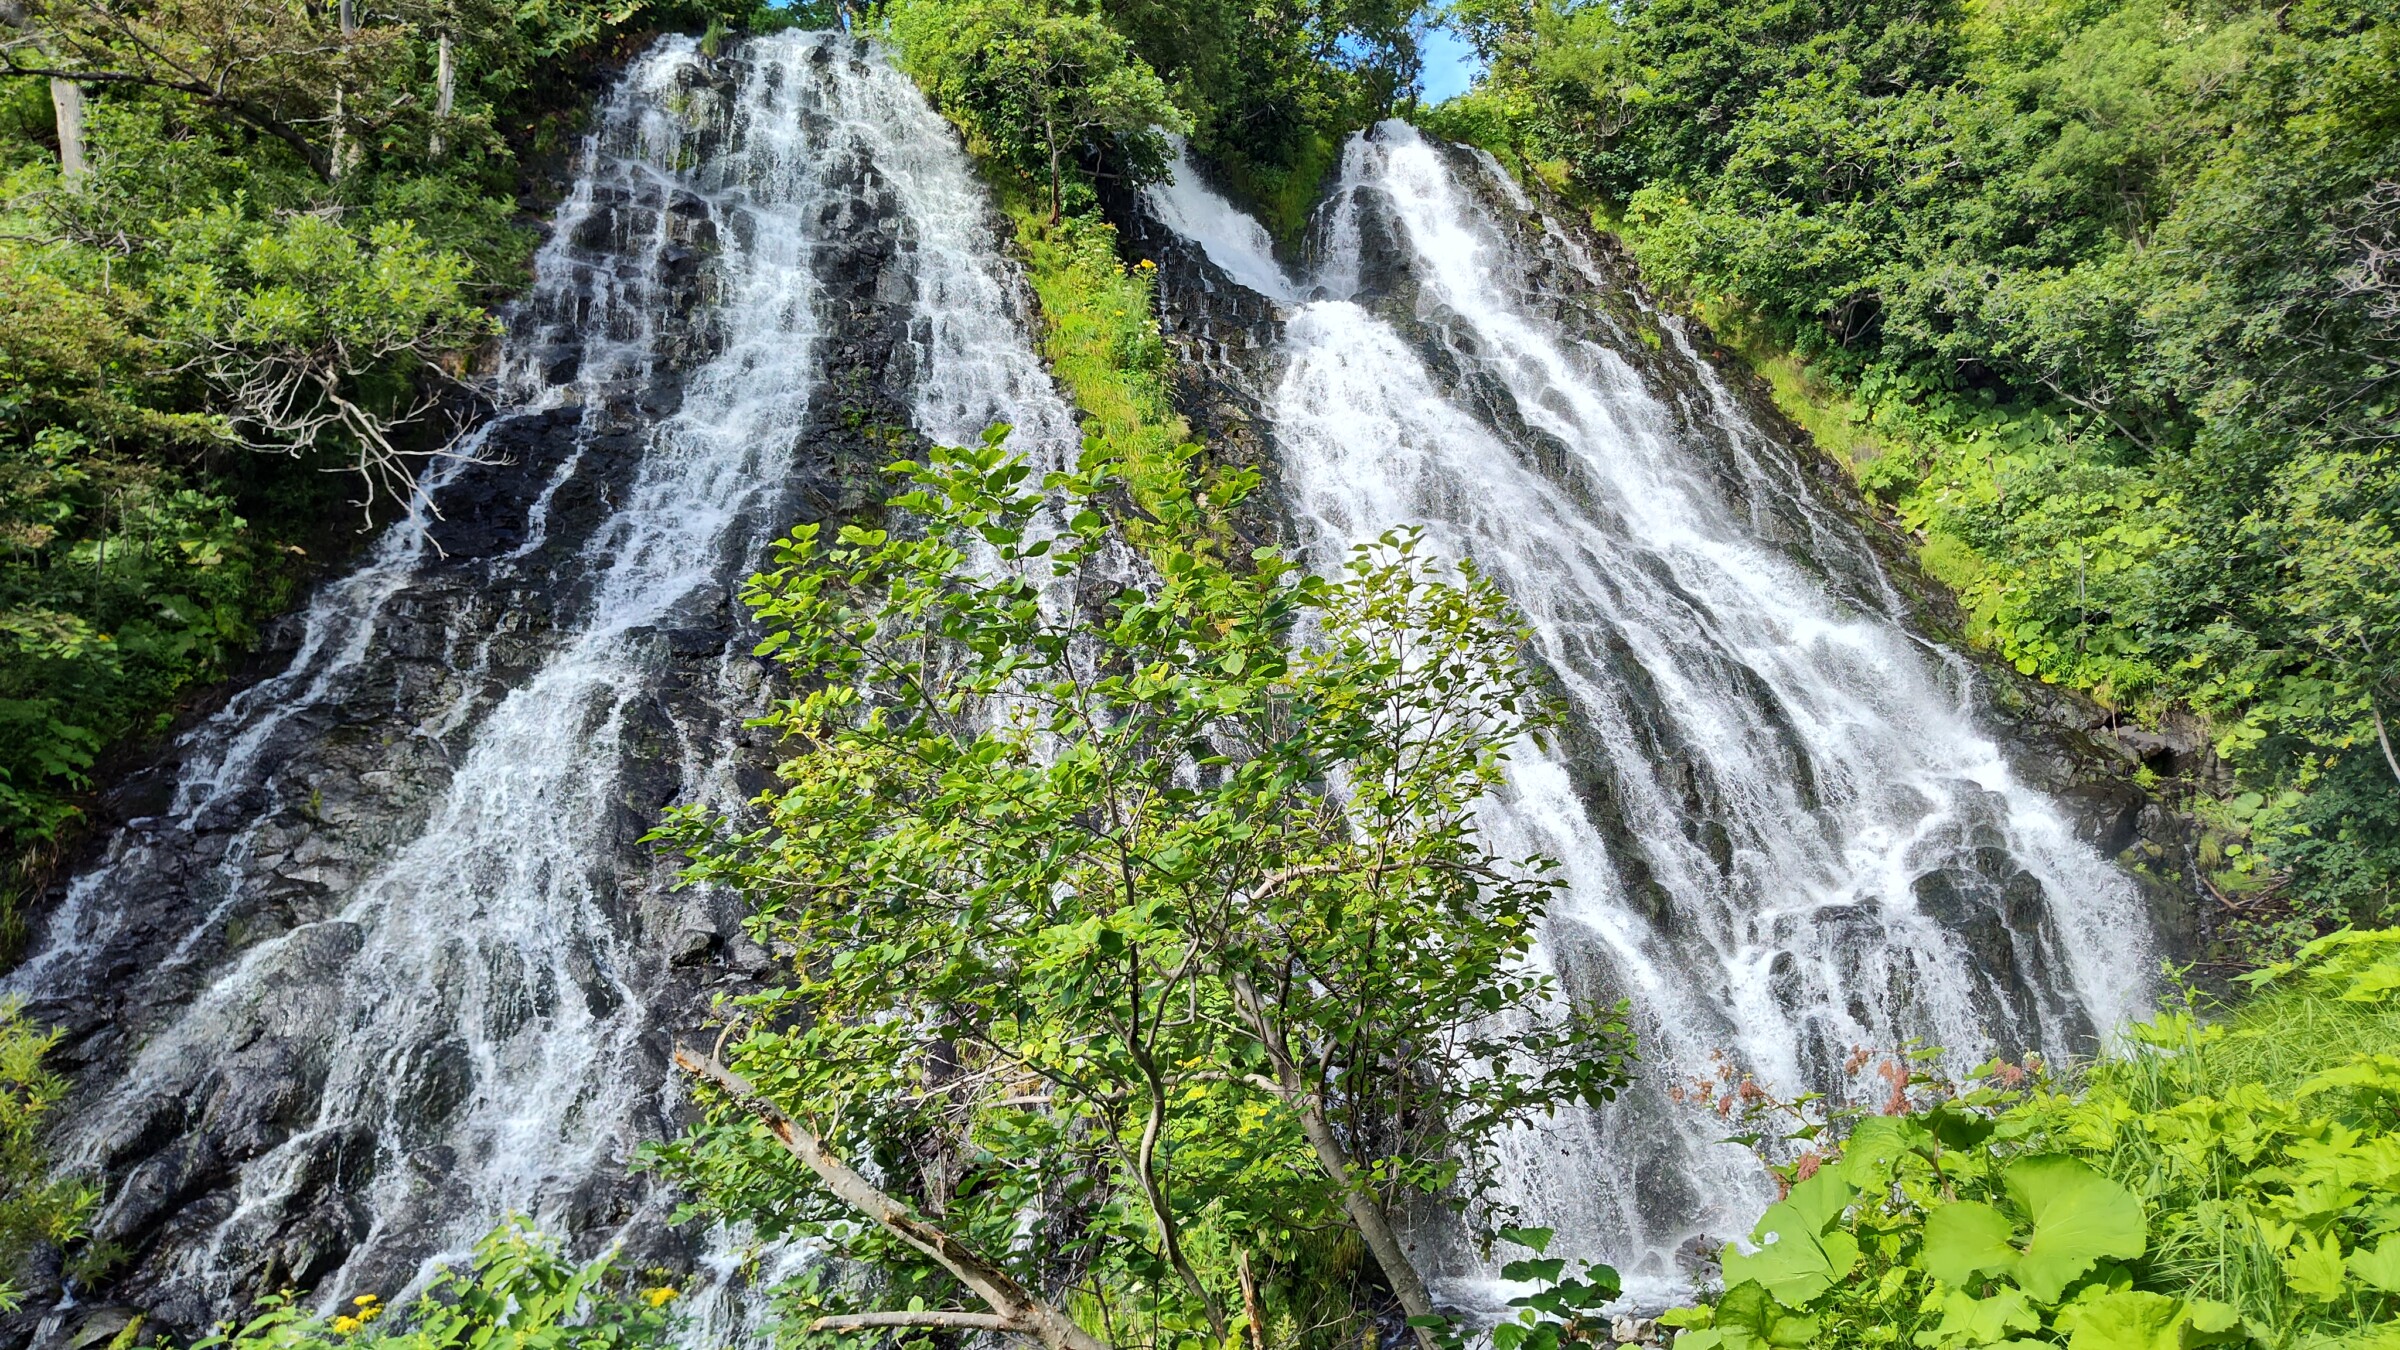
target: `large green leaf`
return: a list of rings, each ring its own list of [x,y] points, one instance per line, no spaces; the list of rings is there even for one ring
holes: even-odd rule
[[[1930,1213],[1925,1228],[1923,1258],[1926,1268],[1937,1280],[1957,1290],[1971,1285],[1977,1275],[2010,1273],[2021,1257],[2010,1241],[2014,1233],[2014,1223],[1997,1209],[1979,1202],[1965,1201],[1940,1206]]]
[[[2004,1172],[2005,1189],[2032,1218],[2033,1234],[2014,1271],[2018,1283],[2039,1302],[2057,1302],[2068,1286],[2104,1258],[2133,1259],[2146,1251],[2146,1227],[2140,1203],[2132,1193],[2075,1159],[2056,1154],[2020,1159]]]
[[[1859,1257],[1857,1240],[1843,1231],[1826,1232],[1838,1221],[1853,1192],[1847,1181],[1827,1170],[1794,1187],[1788,1198],[1766,1210],[1752,1236],[1754,1251],[1745,1253],[1739,1244],[1728,1244],[1723,1253],[1723,1273],[1729,1285],[1755,1281],[1784,1305],[1796,1308],[1805,1305],[1849,1273]]]
[[[1944,1296],[1940,1305],[1942,1320],[1933,1330],[1916,1335],[1917,1344],[1940,1350],[1990,1346],[2010,1339],[2012,1332],[2033,1332],[2041,1329],[2041,1316],[2021,1291],[2004,1286],[1990,1298],[1977,1298],[1955,1288]]]
[[[1693,1338],[1707,1336],[1709,1332],[1691,1332],[1677,1338],[1675,1345],[1693,1350],[1708,1350],[1709,1346],[1720,1346],[1725,1350],[1795,1350],[1812,1345],[1820,1329],[1819,1319],[1792,1311],[1755,1280],[1734,1284],[1716,1305],[1711,1329],[1717,1339],[1696,1342]]]
[[[2388,1293],[2400,1293],[2400,1235],[2384,1237],[2372,1251],[2363,1247],[2349,1254],[2347,1263],[2349,1270],[2370,1287]]]
[[[1919,1125],[1905,1117],[1873,1116],[1860,1121],[1843,1143],[1840,1167],[1844,1180],[1862,1189],[1879,1191],[1888,1186],[1896,1173],[1899,1161],[1921,1142],[1930,1142],[1930,1135]]]
[[[1834,1170],[1821,1169],[1809,1178],[1794,1185],[1781,1205],[1814,1233],[1824,1234],[1838,1221],[1856,1193],[1856,1188]]]
[[[2331,1233],[2313,1237],[2304,1233],[2294,1240],[2283,1261],[2287,1282],[2294,1291],[2317,1301],[2334,1301],[2345,1293],[2344,1260],[2339,1240]]]
[[[2183,1300],[2145,1291],[2123,1290],[2061,1309],[2055,1320],[2060,1330],[2070,1332],[2069,1350],[2197,1350],[2201,1347],[2241,1342],[2246,1338],[2233,1307],[2208,1299]]]

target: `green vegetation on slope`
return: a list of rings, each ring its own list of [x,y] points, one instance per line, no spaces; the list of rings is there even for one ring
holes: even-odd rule
[[[25,1021],[14,1004],[0,1004],[0,1311],[13,1311],[23,1303],[24,1290],[17,1281],[28,1259],[40,1251],[62,1249],[84,1236],[85,1223],[99,1200],[98,1192],[74,1180],[54,1177],[44,1139],[54,1111],[66,1094],[67,1084],[43,1062],[60,1033],[42,1031]]]
[[[2203,712],[2240,785],[2211,815],[2213,882],[2251,913],[2250,948],[2270,954],[2343,922],[2388,922],[2400,904],[2400,766],[2383,736],[2400,707],[2400,232],[2400,15],[2384,0],[1857,0],[1853,2],[1456,0],[1455,17],[1493,64],[1481,90],[1430,115],[1433,128],[1477,141],[1596,204],[1660,285],[1683,296],[1765,365],[1782,396],[1921,541],[1926,567],[1960,593],[1978,636],[2024,672],[2080,688],[2132,716],[2152,719],[2179,702]]]
[[[194,1343],[192,1350],[625,1350],[670,1345],[680,1321],[670,1307],[680,1291],[664,1283],[642,1288],[607,1255],[582,1266],[567,1260],[559,1244],[510,1219],[480,1241],[468,1268],[448,1270],[434,1279],[412,1307],[395,1311],[372,1292],[352,1296],[348,1313],[311,1314],[291,1295],[270,1297],[251,1318]],[[117,1342],[130,1348],[139,1323]]]

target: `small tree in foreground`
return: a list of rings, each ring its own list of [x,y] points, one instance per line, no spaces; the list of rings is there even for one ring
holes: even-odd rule
[[[1317,579],[1272,549],[1241,570],[1203,553],[1167,552],[1147,588],[1103,583],[1114,547],[1097,503],[1120,489],[1105,466],[1031,487],[993,437],[981,449],[937,451],[896,504],[922,532],[803,527],[749,593],[773,653],[807,690],[767,719],[800,746],[752,833],[687,813],[662,830],[691,856],[690,880],[733,885],[751,901],[755,936],[791,957],[786,985],[744,1000],[716,1055],[678,1057],[770,1128],[724,1111],[668,1154],[718,1211],[775,1232],[812,1231],[886,1267],[910,1310],[820,1317],[815,1330],[939,1325],[1020,1331],[1057,1348],[1098,1343],[1060,1299],[1069,1288],[1108,1339],[1204,1332],[1218,1343],[1260,1309],[1249,1257],[1308,1231],[1353,1230],[1427,1343],[1438,1318],[1390,1215],[1405,1195],[1442,1196],[1482,1216],[1492,1144],[1531,1116],[1612,1094],[1630,1048],[1621,1016],[1572,1016],[1527,958],[1555,885],[1547,862],[1495,857],[1474,827],[1476,802],[1499,781],[1508,748],[1547,718],[1505,598],[1467,566],[1451,581],[1405,532],[1356,551],[1337,580]],[[962,1286],[986,1308],[942,1311]],[[787,1150],[814,1173],[795,1185]]]

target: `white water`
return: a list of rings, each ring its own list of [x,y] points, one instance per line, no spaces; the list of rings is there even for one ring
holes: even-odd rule
[[[79,1116],[67,1161],[97,1167],[185,1102],[206,1122],[227,1051],[273,1043],[321,1074],[290,1136],[239,1162],[229,1207],[198,1213],[145,1277],[230,1313],[321,1175],[328,1148],[374,1151],[353,1202],[365,1211],[367,1235],[320,1286],[329,1304],[401,1257],[422,1274],[459,1255],[504,1212],[591,1237],[584,1196],[672,1104],[651,996],[661,955],[630,929],[631,774],[645,758],[670,757],[685,801],[735,802],[732,738],[658,744],[656,705],[670,676],[661,631],[709,621],[791,513],[787,490],[821,376],[825,266],[876,207],[898,215],[916,429],[946,443],[968,443],[993,421],[1016,425],[1015,446],[1049,468],[1073,453],[1073,422],[1031,349],[1017,284],[993,237],[991,209],[951,131],[885,61],[837,36],[790,34],[745,43],[721,64],[670,38],[637,61],[607,101],[507,344],[504,417],[576,409],[582,430],[533,505],[511,564],[543,546],[553,500],[606,432],[633,430],[640,466],[599,527],[547,583],[570,601],[555,639],[528,672],[498,663],[493,631],[447,633],[457,691],[406,734],[464,747],[423,809],[385,821],[386,852],[321,918],[222,958]],[[309,607],[301,647],[286,673],[256,686],[184,740],[169,827],[126,833],[72,894],[11,989],[34,998],[67,998],[104,975],[121,926],[111,898],[174,866],[172,850],[197,827],[234,832],[172,961],[199,960],[284,847],[270,807],[313,796],[282,767],[374,674],[396,610],[437,564],[421,531],[398,527]],[[665,356],[670,274],[700,217],[722,244],[700,291],[699,351],[672,415],[645,418],[637,399]],[[435,1054],[464,1054],[460,1103],[430,1128],[409,1100],[414,1077]],[[759,676],[738,634],[700,693],[736,716],[756,702]],[[545,388],[542,365],[561,345],[581,352],[573,378]],[[720,1326],[742,1310],[732,1294],[712,1290],[705,1311]],[[651,1195],[622,1228],[664,1222],[663,1200]]]
[[[1567,881],[1544,955],[1582,997],[1631,997],[1642,1042],[1640,1081],[1616,1106],[1515,1137],[1504,1173],[1529,1219],[1561,1230],[1553,1250],[1617,1263],[1637,1301],[1664,1301],[1688,1283],[1670,1254],[1693,1235],[1732,1236],[1772,1197],[1758,1168],[1714,1114],[1669,1102],[1666,1088],[1714,1075],[1720,1052],[1779,1094],[1849,1088],[1836,1067],[1854,1047],[1943,1046],[1960,1067],[1996,1051],[2074,1052],[2142,1009],[2152,968],[2146,922],[2131,882],[2074,837],[2056,805],[2020,782],[1974,714],[1960,668],[1907,630],[1900,602],[1853,529],[1810,502],[1789,455],[1751,425],[1670,316],[1652,316],[1704,404],[1658,386],[1617,349],[1549,318],[1520,245],[1484,203],[1494,193],[1522,215],[1534,207],[1486,161],[1473,169],[1394,122],[1349,145],[1337,194],[1318,217],[1315,273],[1294,282],[1268,251],[1265,232],[1182,170],[1148,197],[1154,216],[1198,245],[1230,278],[1280,303],[1284,345],[1269,402],[1287,509],[1320,563],[1398,523],[1424,524],[1433,545],[1491,571],[1522,610],[1571,707],[1572,733],[1550,754],[1524,749],[1483,825],[1502,851],[1559,858]],[[2002,868],[2021,904],[2038,882],[2037,912],[2012,917],[2013,980],[1984,979],[1959,936],[1920,902],[1919,880],[1937,872],[1997,912],[2003,887],[1975,864]],[[1412,313],[1359,292],[1385,252],[1418,288]],[[1480,1263],[1449,1251],[1452,1296],[1480,1302]],[[1547,233],[1587,282],[1601,279],[1552,221]],[[1598,335],[1630,349],[1630,334],[1606,323]]]

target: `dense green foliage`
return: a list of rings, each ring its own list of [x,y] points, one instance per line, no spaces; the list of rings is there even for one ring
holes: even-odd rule
[[[1385,114],[1418,78],[1418,4],[1409,0],[883,0],[879,20],[935,103],[977,138],[986,154],[1051,187],[1054,220],[1061,196],[1074,211],[1088,209],[1096,180],[1136,186],[1162,169],[1165,146],[1152,129],[1189,134],[1195,147],[1219,163],[1284,234],[1297,231],[1344,134]]]
[[[895,502],[907,530],[796,531],[749,594],[773,652],[805,690],[769,718],[798,748],[755,831],[688,814],[671,829],[696,881],[728,885],[751,901],[755,937],[791,957],[782,986],[738,1001],[726,1055],[735,1070],[844,1157],[865,1161],[946,1231],[1040,1288],[1045,1271],[1071,1271],[1114,1340],[1226,1336],[1245,1262],[1287,1259],[1305,1231],[1351,1226],[1413,1314],[1432,1312],[1384,1217],[1409,1195],[1480,1201],[1496,1136],[1536,1114],[1613,1092],[1626,1046],[1621,1022],[1568,1016],[1524,960],[1556,881],[1485,850],[1471,820],[1510,743],[1543,715],[1503,600],[1471,572],[1454,584],[1403,535],[1364,550],[1330,583],[1265,549],[1234,566],[1161,543],[1156,584],[1081,610],[1070,598],[1118,546],[1101,506],[1124,491],[1105,460],[1035,486],[995,440],[980,450],[938,451]],[[924,1297],[954,1297],[923,1261],[817,1186],[739,1114],[668,1154],[718,1213],[844,1243]],[[1286,1335],[1309,1327],[1279,1307]]]
[[[356,5],[346,34],[334,9],[275,0],[178,0],[156,5],[40,0],[0,40],[0,118],[0,728],[0,954],[19,940],[21,893],[39,882],[80,813],[77,797],[112,744],[161,730],[190,686],[224,675],[249,647],[257,621],[287,603],[309,557],[346,550],[367,506],[387,517],[417,454],[444,444],[466,399],[444,372],[494,330],[484,307],[521,283],[533,236],[518,203],[532,173],[563,152],[606,62],[659,26],[761,19],[763,7],[712,0],[481,0]],[[80,173],[62,173],[51,73],[75,77],[83,93]]]
[[[39,1250],[63,1248],[83,1235],[85,1222],[98,1200],[97,1193],[80,1182],[53,1177],[44,1138],[52,1113],[66,1094],[66,1083],[46,1066],[43,1059],[58,1040],[57,1032],[44,1032],[25,1022],[14,1005],[0,1005],[0,1310],[15,1310],[24,1296],[15,1279],[28,1258]]]
[[[1215,486],[1238,489],[1245,481],[1239,468],[1213,467],[1174,404],[1167,384],[1172,362],[1157,319],[1154,264],[1144,261],[1128,267],[1119,258],[1117,230],[1100,219],[1079,216],[1052,226],[1036,212],[1015,209],[1018,247],[1041,305],[1044,328],[1042,354],[1081,412],[1086,454],[1113,462],[1143,515],[1123,522],[1129,539],[1140,545],[1160,534],[1189,548],[1225,542],[1222,515],[1233,494]]]
[[[2283,917],[2291,941],[2343,920],[2377,921],[2400,900],[2400,769],[2378,736],[2400,706],[2400,463],[2392,449],[2400,418],[2400,17],[2386,0],[1863,0],[1859,3],[1458,0],[1457,18],[1494,62],[1484,87],[1431,119],[1599,202],[1655,280],[1696,303],[1746,348],[1780,365],[1778,388],[1920,540],[1928,569],[1957,589],[1977,635],[2025,672],[2082,688],[2138,718],[2183,702],[2201,711],[2250,796],[2221,839],[2271,856],[2275,874],[2212,856],[2220,889]]]
[[[354,1296],[349,1312],[330,1316],[309,1313],[291,1296],[270,1297],[250,1320],[193,1343],[193,1350],[639,1350],[673,1344],[674,1320],[668,1308],[679,1292],[664,1284],[637,1291],[609,1256],[581,1266],[566,1259],[559,1245],[510,1219],[478,1243],[470,1268],[448,1270],[437,1276],[412,1307],[396,1313],[372,1293]]]
[[[882,13],[908,68],[928,94],[1000,161],[1048,186],[1051,224],[1063,219],[1070,177],[1079,189],[1072,204],[1079,213],[1093,207],[1078,166],[1110,160],[1134,180],[1155,179],[1165,168],[1168,135],[1189,127],[1154,71],[1134,53],[1125,37],[1098,17],[1053,9],[1041,0],[891,0]]]
[[[1347,132],[1385,115],[1413,87],[1420,69],[1415,33],[1422,6],[1415,0],[1105,0],[1103,8],[1165,80],[1193,122],[1193,145],[1224,168],[1280,235],[1296,235]]]
[[[1778,1169],[1790,1189],[1723,1258],[1727,1292],[1714,1304],[1672,1315],[1688,1348],[1923,1346],[1932,1350],[2064,1344],[2076,1350],[2176,1350],[2205,1345],[2370,1347],[2400,1343],[2400,1005],[2400,931],[2343,931],[2260,973],[2261,994],[2212,1025],[2176,1011],[2134,1029],[2128,1051],[2058,1084],[2037,1065],[1990,1064],[1965,1085],[1941,1081],[1916,1058],[1873,1065],[1889,1094],[1879,1114],[1818,1112],[1816,1102],[1776,1103],[1746,1084],[1710,1085],[1705,1095],[1727,1115],[1784,1136],[1767,1147],[1803,1150]]]

